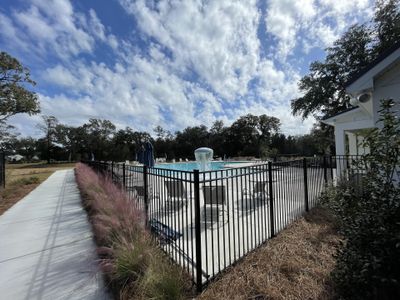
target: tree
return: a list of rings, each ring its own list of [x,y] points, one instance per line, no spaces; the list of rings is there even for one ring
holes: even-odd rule
[[[368,65],[373,56],[370,47],[372,41],[369,30],[365,25],[355,25],[350,28],[340,39],[335,42],[333,46],[327,49],[327,55],[324,62],[314,61],[310,66],[310,73],[302,78],[299,83],[299,88],[304,94],[302,97],[292,100],[291,105],[293,115],[300,115],[304,118],[313,115],[318,118],[339,112],[347,108],[349,104],[350,99],[345,90],[345,85],[349,78]]]
[[[45,143],[46,153],[46,157],[47,163],[50,163],[52,147],[53,147],[53,143],[56,139],[56,128],[58,124],[58,121],[56,117],[52,116],[48,116],[44,115],[43,117],[42,115],[43,123],[37,125],[37,126],[45,135],[44,139],[43,140]]]
[[[376,3],[376,10],[374,18],[374,30],[376,33],[377,40],[375,50],[376,53],[379,54],[390,48],[393,45],[400,41],[400,0],[378,0]]]
[[[203,125],[200,126],[188,127],[181,132],[176,132],[175,145],[176,145],[175,149],[175,153],[177,157],[184,158],[194,158],[194,150],[200,147],[209,147],[209,135],[207,127]]]
[[[373,61],[376,57],[395,44],[400,40],[400,19],[399,0],[378,0],[376,6],[375,15],[371,25],[367,24],[355,25],[349,28],[340,39],[337,40],[332,47],[326,49],[327,55],[324,61],[316,61],[310,64],[310,73],[302,78],[299,83],[299,90],[303,92],[303,96],[296,99],[292,100],[291,105],[293,115],[301,115],[304,119],[313,114],[318,119],[322,117],[340,112],[349,107],[349,97],[346,93],[345,86],[349,79],[364,68]]]
[[[88,122],[82,126],[84,130],[87,137],[85,144],[88,145],[89,155],[93,154],[97,160],[103,160],[108,159],[112,152],[112,148],[110,143],[115,133],[116,127],[111,121],[92,118]]]
[[[35,85],[35,82],[31,79],[29,70],[25,67],[15,58],[4,52],[0,52],[0,122],[4,122],[8,118],[13,115],[20,113],[28,113],[29,115],[36,114],[40,112],[38,99],[36,94],[26,88],[26,84]]]
[[[31,161],[33,157],[37,154],[37,142],[34,138],[30,137],[26,137],[28,138],[20,138],[19,140],[15,140],[13,147],[16,152],[17,153],[24,156],[25,157],[27,161]]]

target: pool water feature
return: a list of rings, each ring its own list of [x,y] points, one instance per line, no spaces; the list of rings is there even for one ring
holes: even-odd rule
[[[203,172],[205,171],[209,171],[210,169],[210,164],[213,158],[213,150],[210,148],[204,147],[202,147],[195,150],[194,153],[196,161],[199,165],[199,170]]]

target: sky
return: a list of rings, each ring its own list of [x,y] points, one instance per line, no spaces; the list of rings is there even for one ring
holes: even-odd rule
[[[131,127],[135,130],[152,132],[153,128],[158,125],[173,132],[189,126],[204,125],[210,127],[215,120],[222,120],[227,126],[240,116],[249,113],[257,115],[266,114],[281,119],[281,132],[293,135],[307,133],[314,122],[313,117],[305,120],[291,115],[290,100],[302,95],[298,88],[298,80],[307,73],[311,62],[325,57],[324,49],[330,46],[350,26],[370,19],[373,13],[373,4],[371,0],[183,0],[30,0],[2,0],[0,6],[0,51],[6,51],[31,70],[31,77],[38,83],[33,89],[39,96],[42,114],[56,116],[61,123],[77,126],[87,122],[89,118],[109,119],[119,128]],[[17,115],[9,120],[23,136],[40,134],[35,125],[41,121],[40,116]]]

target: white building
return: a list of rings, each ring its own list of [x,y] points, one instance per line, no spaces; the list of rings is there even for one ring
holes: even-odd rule
[[[360,155],[369,151],[362,146],[363,137],[368,130],[377,126],[377,122],[379,118],[380,100],[392,98],[399,106],[400,102],[400,44],[397,45],[389,50],[374,61],[347,84],[346,89],[347,93],[352,97],[351,103],[353,107],[345,111],[322,120],[323,123],[334,126],[335,132],[336,155]]]

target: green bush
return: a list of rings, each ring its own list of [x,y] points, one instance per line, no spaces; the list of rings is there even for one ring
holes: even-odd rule
[[[39,178],[35,176],[32,176],[28,178],[21,178],[16,180],[12,182],[12,184],[17,186],[24,185],[35,184],[40,182],[40,180]]]
[[[400,162],[400,122],[394,111],[395,105],[392,100],[384,100],[380,112],[379,126],[366,137],[365,143],[370,149],[370,154],[364,156],[354,164],[366,171],[363,177],[361,191],[354,183],[342,181],[335,187],[328,190],[324,196],[325,200],[337,217],[340,230],[345,239],[344,243],[337,253],[337,265],[332,275],[336,284],[338,296],[343,299],[400,299],[400,191],[399,184],[396,180],[396,172]]]

